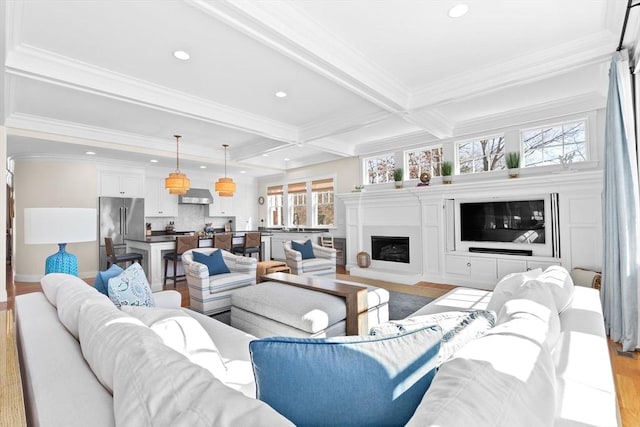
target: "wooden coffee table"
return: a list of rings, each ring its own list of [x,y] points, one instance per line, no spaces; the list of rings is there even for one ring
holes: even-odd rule
[[[266,274],[279,272],[286,273],[292,272],[285,262],[279,261],[262,261],[257,263],[257,283],[262,282],[262,277]]]
[[[342,281],[334,279],[312,276],[301,276],[284,273],[272,273],[261,276],[262,281],[272,281],[341,297],[345,299],[346,311],[346,335],[354,335],[367,334],[369,329],[367,315],[368,308],[367,297],[367,288]]]

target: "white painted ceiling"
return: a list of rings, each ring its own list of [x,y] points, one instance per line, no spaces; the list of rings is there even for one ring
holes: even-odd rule
[[[155,1],[12,1],[0,2],[4,16],[3,118],[8,130],[8,153],[13,156],[83,156],[86,150],[96,151],[98,159],[121,159],[147,165],[152,157],[160,161],[153,166],[167,171],[175,166],[175,133],[183,135],[180,145],[181,167],[187,170],[206,165],[215,172],[225,160],[222,144],[229,144],[229,174],[244,170],[256,177],[292,168],[479,132],[513,123],[513,116],[552,111],[577,111],[605,107],[607,65],[616,47],[627,1],[621,0],[467,0],[469,13],[454,20],[447,13],[456,1],[392,0],[221,1],[217,0]],[[181,48],[192,56],[188,61],[177,60],[171,53]],[[275,98],[276,91],[286,91],[287,98]]]

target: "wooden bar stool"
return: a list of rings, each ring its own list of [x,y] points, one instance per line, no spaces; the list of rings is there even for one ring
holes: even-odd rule
[[[244,256],[252,256],[253,252],[258,254],[258,260],[262,262],[261,251],[261,232],[248,232],[244,234],[243,243],[244,244],[233,246],[233,254],[241,254]]]
[[[107,269],[113,264],[135,262],[142,263],[143,255],[139,253],[127,253],[116,255],[113,244],[113,239],[105,236],[105,247],[107,258]]]
[[[232,240],[233,236],[232,233],[221,233],[217,234],[214,234],[214,238],[213,247],[225,250],[231,253],[232,249]]]
[[[174,252],[168,253],[163,256],[165,262],[164,265],[164,277],[163,286],[166,286],[168,277],[167,276],[169,262],[173,261],[173,276],[171,279],[175,288],[179,277],[180,278],[185,278],[185,275],[177,276],[177,270],[178,262],[181,262],[181,256],[185,251],[199,247],[198,246],[199,240],[199,236],[178,236],[176,239],[176,249]]]

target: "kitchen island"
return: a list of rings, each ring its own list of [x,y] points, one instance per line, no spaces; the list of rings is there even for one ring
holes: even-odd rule
[[[125,239],[126,252],[135,252],[142,253],[143,257],[142,265],[151,288],[154,292],[162,290],[163,286],[164,273],[163,256],[167,253],[175,251],[175,242],[177,235],[157,235],[139,239]],[[262,247],[263,259],[270,260],[271,246],[271,234],[262,232]],[[242,244],[245,231],[233,232],[233,245]],[[201,237],[199,241],[199,246],[204,248],[212,246],[212,238]],[[170,262],[168,274],[173,275],[172,265]],[[181,274],[181,266],[179,265],[178,274]]]

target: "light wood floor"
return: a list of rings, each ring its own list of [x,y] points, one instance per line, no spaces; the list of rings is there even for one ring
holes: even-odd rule
[[[0,426],[20,426],[25,424],[20,417],[20,411],[16,411],[19,400],[15,398],[15,394],[21,394],[19,376],[15,360],[10,348],[15,346],[13,315],[13,300],[16,295],[33,292],[41,291],[40,283],[26,283],[18,282],[14,283],[10,267],[7,266],[7,285],[8,303],[0,303],[0,339],[8,344],[0,354]],[[609,349],[616,387],[622,423],[622,427],[633,427],[640,426],[640,360],[637,356],[639,352],[633,353],[634,358],[624,356],[617,354],[616,349],[617,344],[609,341]],[[365,279],[346,275],[344,269],[338,269],[339,278],[351,281],[364,282],[395,291],[436,298],[455,287],[454,285],[421,282],[414,285],[404,285],[370,279]],[[189,306],[188,290],[185,281],[178,283],[175,288],[170,284],[164,289],[174,289],[180,292],[182,296],[182,306]],[[87,283],[93,283],[93,279],[86,279]],[[4,354],[8,354],[8,358],[3,358]]]

